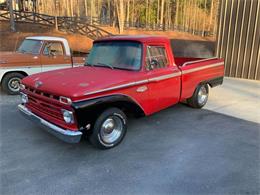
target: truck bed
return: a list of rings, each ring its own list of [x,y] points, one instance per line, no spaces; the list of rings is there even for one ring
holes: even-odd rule
[[[84,65],[86,59],[89,53],[89,52],[74,51],[70,52],[72,53],[73,66],[76,67],[74,66],[79,66]]]
[[[187,57],[189,58],[183,57],[175,57],[175,61],[176,65],[180,67],[181,66],[183,66],[199,62],[202,62],[212,60],[217,59],[216,57],[210,58],[195,58]]]
[[[191,97],[196,87],[202,81],[209,83],[210,84],[212,88],[213,87],[217,85],[222,84],[223,80],[224,70],[224,61],[225,60],[214,57],[215,58],[192,58],[178,57],[174,59],[177,66],[178,66],[182,73],[182,84],[181,101]]]

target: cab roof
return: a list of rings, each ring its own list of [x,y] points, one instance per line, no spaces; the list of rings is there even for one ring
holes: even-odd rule
[[[50,41],[58,41],[67,42],[67,40],[65,38],[53,36],[30,36],[25,38],[28,39],[39,40]]]
[[[148,42],[168,42],[169,40],[168,38],[163,36],[147,35],[115,35],[117,36],[112,36],[99,39],[93,42],[108,41],[135,41],[143,43]]]

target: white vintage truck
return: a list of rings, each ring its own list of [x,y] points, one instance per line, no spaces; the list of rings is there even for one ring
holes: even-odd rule
[[[41,72],[58,69],[80,66],[84,64],[87,53],[77,52],[72,52],[69,46],[68,41],[64,38],[59,37],[43,36],[33,36],[31,37],[27,37],[25,38],[16,52],[0,52],[0,80],[2,89],[9,94],[14,95],[19,93],[19,85],[22,78],[29,75]]]

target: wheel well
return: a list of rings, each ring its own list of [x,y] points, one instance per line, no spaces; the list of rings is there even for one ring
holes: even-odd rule
[[[141,107],[136,103],[132,101],[122,100],[118,101],[106,102],[104,102],[100,104],[91,106],[87,106],[86,108],[80,108],[76,109],[77,118],[79,127],[85,127],[88,123],[94,124],[99,115],[107,109],[113,107],[115,107],[121,110],[129,117],[140,117],[145,115],[145,114]]]
[[[133,102],[125,101],[115,101],[117,102],[104,103],[96,107],[95,109],[98,115],[105,110],[112,107],[115,107],[121,110],[128,116],[132,116],[137,117],[146,115],[140,106]]]
[[[1,80],[1,84],[3,79],[6,75],[13,73],[19,73],[25,76],[25,77],[29,75],[25,72],[23,71],[8,71],[10,72],[6,72],[3,76]]]
[[[123,111],[126,115],[135,116],[135,117],[144,116],[145,114],[141,107],[135,103],[134,102],[120,101],[118,102],[114,102],[107,106],[110,107],[116,107]]]
[[[216,77],[218,78],[214,78],[210,80],[202,82],[202,84],[206,84],[212,88],[222,84],[223,82],[223,77]]]
[[[208,86],[212,88],[213,87],[212,84],[208,83],[206,83]]]

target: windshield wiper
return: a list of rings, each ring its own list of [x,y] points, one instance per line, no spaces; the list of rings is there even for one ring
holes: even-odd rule
[[[98,67],[110,67],[108,68],[114,69],[114,67],[108,64],[103,63],[99,63],[95,64],[86,63],[83,65],[87,66]]]
[[[26,53],[26,50],[21,49],[23,50],[18,50],[18,52],[22,53]]]
[[[93,67],[95,65],[88,63],[83,64],[86,66],[92,66]]]
[[[112,69],[114,69],[114,67],[108,64],[102,63],[97,63],[98,66],[104,66],[108,67]]]

